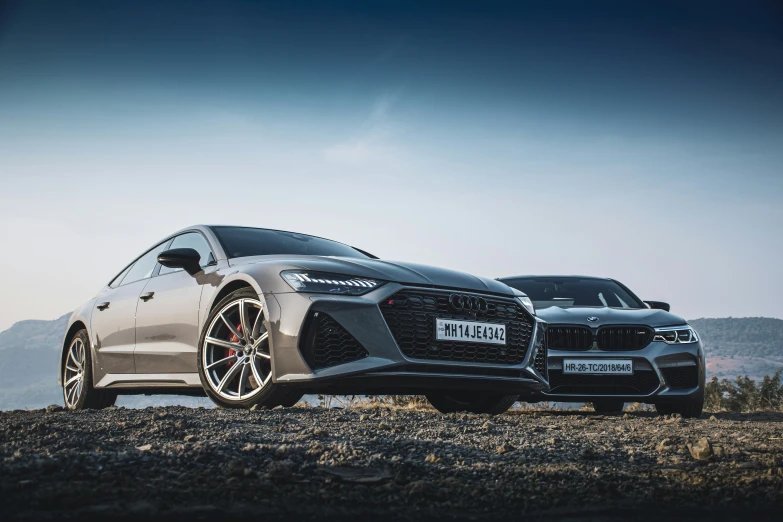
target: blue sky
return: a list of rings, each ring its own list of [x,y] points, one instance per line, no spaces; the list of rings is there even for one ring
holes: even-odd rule
[[[278,5],[255,2],[5,2],[0,11],[0,240],[8,253],[0,259],[0,329],[25,318],[53,318],[91,297],[115,272],[158,238],[191,223],[230,223],[307,232],[354,244],[384,258],[429,263],[493,277],[524,273],[574,273],[618,277],[644,298],[670,301],[683,316],[783,316],[783,279],[780,274],[783,179],[783,39],[779,30],[783,15],[775,3],[597,2],[443,4],[415,3],[289,3]]]

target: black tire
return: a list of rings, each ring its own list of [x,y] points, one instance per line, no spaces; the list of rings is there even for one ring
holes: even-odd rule
[[[661,415],[679,414],[684,418],[698,418],[702,415],[704,403],[704,390],[702,387],[696,394],[684,400],[677,402],[668,402],[655,405],[657,412]]]
[[[518,399],[518,395],[505,395],[499,394],[453,391],[454,392],[439,391],[437,392],[431,392],[425,395],[432,406],[437,410],[442,413],[466,412],[478,414],[486,414],[497,415],[506,412]]]
[[[611,399],[592,400],[594,411],[598,413],[603,414],[619,413],[623,411],[624,404],[623,400]]]
[[[270,409],[278,406],[291,407],[302,398],[303,394],[294,388],[276,383],[271,379],[263,386],[261,391],[247,399],[241,400],[226,400],[215,392],[206,377],[204,366],[204,340],[208,333],[209,327],[222,309],[231,303],[243,298],[248,298],[258,300],[258,294],[250,288],[243,288],[229,294],[214,306],[206,322],[200,337],[198,348],[198,370],[203,389],[209,398],[219,407],[230,409],[249,409],[255,406],[262,409]]]
[[[65,386],[66,377],[69,373],[68,367],[69,355],[67,350],[65,354],[65,362],[62,369],[63,373],[62,377],[63,383],[63,399],[66,408],[71,410],[98,409],[104,409],[115,404],[117,397],[117,392],[112,390],[100,389],[96,389],[93,385],[93,373],[92,356],[91,352],[88,332],[84,329],[76,332],[68,341],[68,351],[75,341],[80,340],[85,348],[84,353],[82,385],[81,393],[73,404],[69,404],[66,394],[70,389]]]

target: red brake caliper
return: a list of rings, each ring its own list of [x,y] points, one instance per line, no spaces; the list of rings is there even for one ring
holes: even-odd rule
[[[225,357],[230,357],[236,355],[236,350],[226,348],[226,352]],[[234,343],[238,343],[239,339],[237,335],[232,335],[229,341]],[[237,332],[242,333],[242,326],[240,323],[236,328]],[[234,360],[228,362],[228,366],[229,368],[235,364]]]

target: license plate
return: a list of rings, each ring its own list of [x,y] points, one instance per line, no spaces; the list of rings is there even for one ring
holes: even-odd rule
[[[563,374],[582,374],[605,375],[633,375],[633,365],[631,360],[615,359],[563,359]]]
[[[478,322],[441,319],[436,319],[436,340],[441,341],[450,341],[469,342],[489,344],[506,344],[506,328],[504,324],[494,324]]]

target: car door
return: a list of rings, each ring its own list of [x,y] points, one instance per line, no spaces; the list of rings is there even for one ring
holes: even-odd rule
[[[136,310],[140,295],[157,265],[157,255],[164,250],[169,241],[166,241],[147,252],[128,267],[106,288],[101,292],[95,302],[96,308],[91,315],[91,330],[97,355],[96,361],[103,373],[122,374],[135,373],[134,349],[136,343],[135,334]]]
[[[135,365],[137,373],[153,374],[172,373],[196,373],[199,335],[199,309],[203,286],[198,280],[182,269],[173,269],[161,266],[157,275],[150,280],[140,297],[137,310],[136,331]],[[214,257],[208,242],[200,232],[189,232],[175,237],[169,248],[194,248],[201,256],[200,264],[205,271],[214,270]]]

